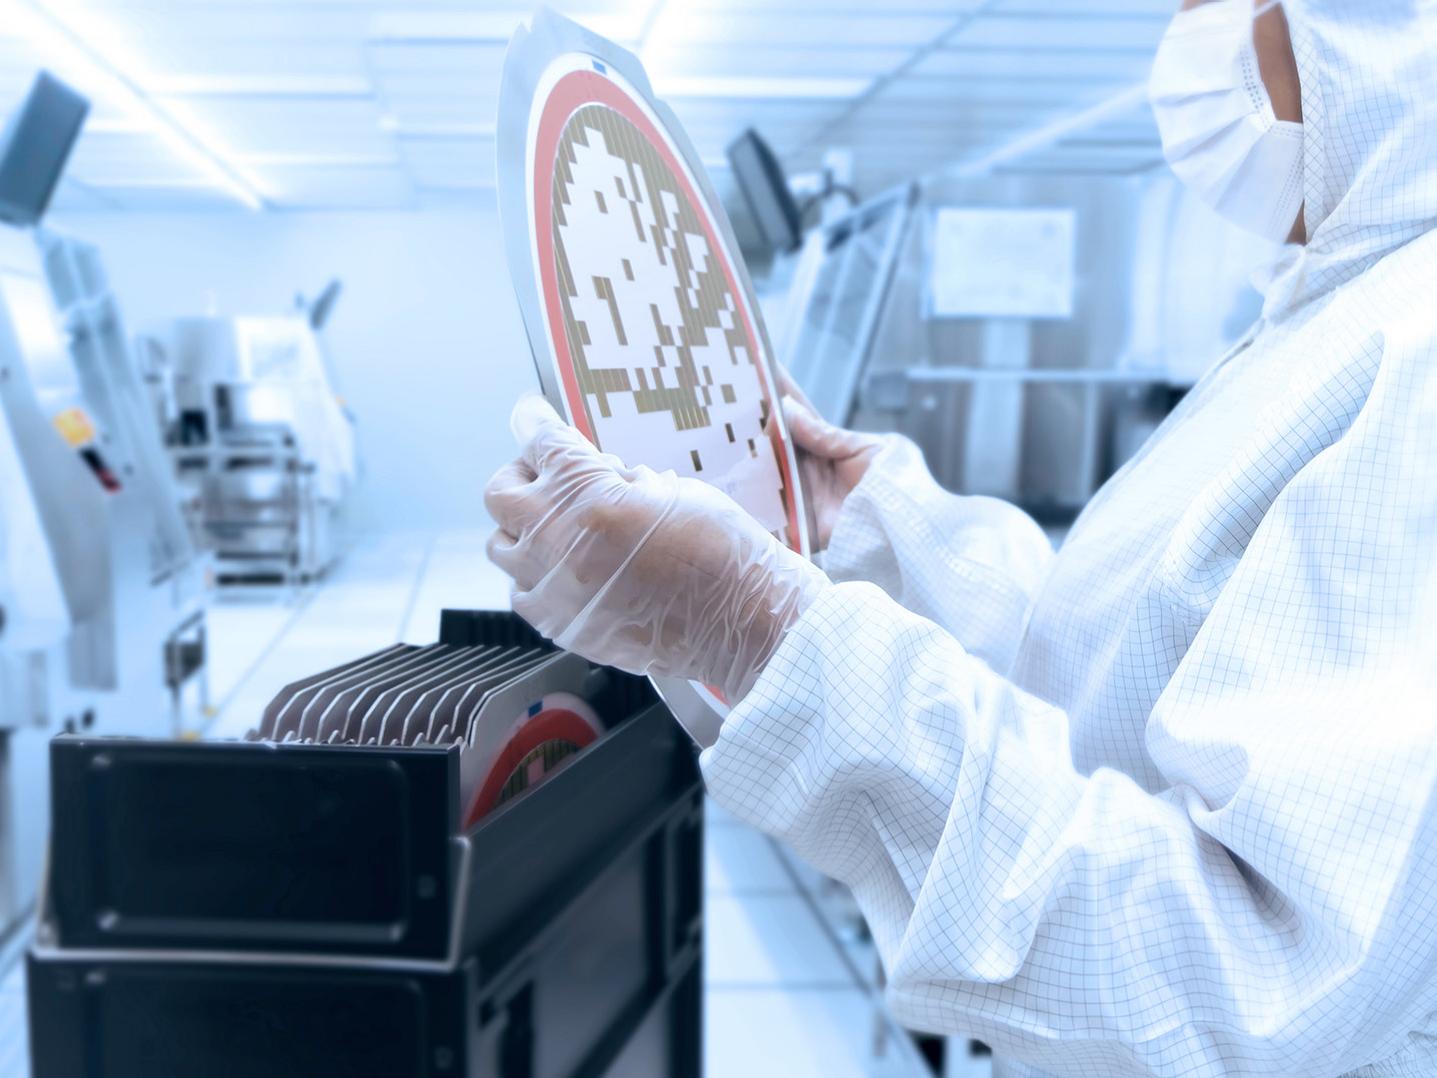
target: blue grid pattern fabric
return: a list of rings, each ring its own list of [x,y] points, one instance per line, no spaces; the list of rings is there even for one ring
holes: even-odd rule
[[[1316,137],[1306,156],[1314,245],[1252,336],[1204,378],[1141,453],[1098,494],[1055,556],[1032,521],[1003,503],[949,495],[935,485],[911,444],[892,442],[846,505],[824,565],[837,583],[804,615],[702,760],[712,796],[854,890],[883,952],[895,1013],[914,1027],[976,1036],[994,1045],[1004,1074],[1432,1075],[1437,1067],[1437,822],[1437,232],[1437,143],[1427,113],[1437,109],[1437,5],[1429,0],[1312,0],[1288,5]]]

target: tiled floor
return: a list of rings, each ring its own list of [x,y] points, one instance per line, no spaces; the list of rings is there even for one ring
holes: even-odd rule
[[[22,968],[18,963],[0,976],[0,1076],[7,1078],[20,1078],[27,1073],[27,1053],[28,1039],[24,1021],[24,988]]]
[[[825,1076],[906,1076],[926,1073],[877,1006],[876,998],[826,922],[818,916],[785,856],[765,837],[709,806],[706,859],[705,1072],[710,1076],[802,1075]]]
[[[907,1041],[882,1017],[873,985],[876,966],[870,946],[824,915],[820,880],[762,836],[711,806],[706,867],[706,1068],[709,1078],[899,1076],[924,1074]],[[248,729],[272,695],[289,681],[399,640],[420,643],[435,640],[442,607],[501,608],[507,605],[506,583],[484,560],[484,535],[476,532],[384,536],[357,545],[321,585],[303,593],[277,591],[225,597],[210,611],[211,699],[218,711],[209,736],[236,736]],[[24,1075],[21,981],[16,970],[0,981],[0,1078]],[[981,1075],[982,1069],[954,1073]]]

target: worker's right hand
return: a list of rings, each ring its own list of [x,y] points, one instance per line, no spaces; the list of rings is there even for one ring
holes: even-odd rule
[[[778,373],[785,421],[797,453],[804,494],[814,513],[816,550],[826,549],[846,498],[864,477],[873,461],[889,439],[885,436],[849,431],[829,423],[818,414],[785,370],[780,368]]]
[[[513,427],[522,447],[520,458],[496,473],[486,489],[486,506],[498,525],[488,547],[491,560],[513,578],[513,609],[557,644],[590,660],[634,672],[693,679],[718,688],[732,704],[745,695],[791,626],[830,583],[820,568],[781,544],[725,493],[701,481],[624,464],[599,450],[541,399],[530,397],[516,406]]]

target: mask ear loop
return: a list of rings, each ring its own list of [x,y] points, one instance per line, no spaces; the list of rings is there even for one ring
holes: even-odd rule
[[[1267,0],[1267,2],[1258,5],[1253,14],[1252,19],[1255,24],[1258,19],[1274,9],[1282,6],[1283,0]]]
[[[1266,2],[1258,4],[1251,17],[1253,21],[1266,14],[1273,9],[1282,6],[1283,0],[1266,0]]]
[[[1271,110],[1270,96],[1262,81],[1255,49],[1246,58],[1251,62],[1244,64],[1249,92],[1255,105],[1260,107],[1264,105]],[[1258,3],[1251,17],[1251,25],[1255,28],[1257,20],[1269,12],[1282,6],[1284,0],[1266,0],[1266,2]]]

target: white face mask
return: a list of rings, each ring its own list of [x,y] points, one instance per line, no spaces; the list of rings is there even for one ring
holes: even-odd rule
[[[1278,242],[1287,240],[1303,203],[1303,124],[1277,120],[1261,76],[1253,38],[1254,13],[1251,0],[1213,0],[1177,14],[1158,49],[1148,90],[1167,158],[1176,175],[1214,210],[1241,227]]]

